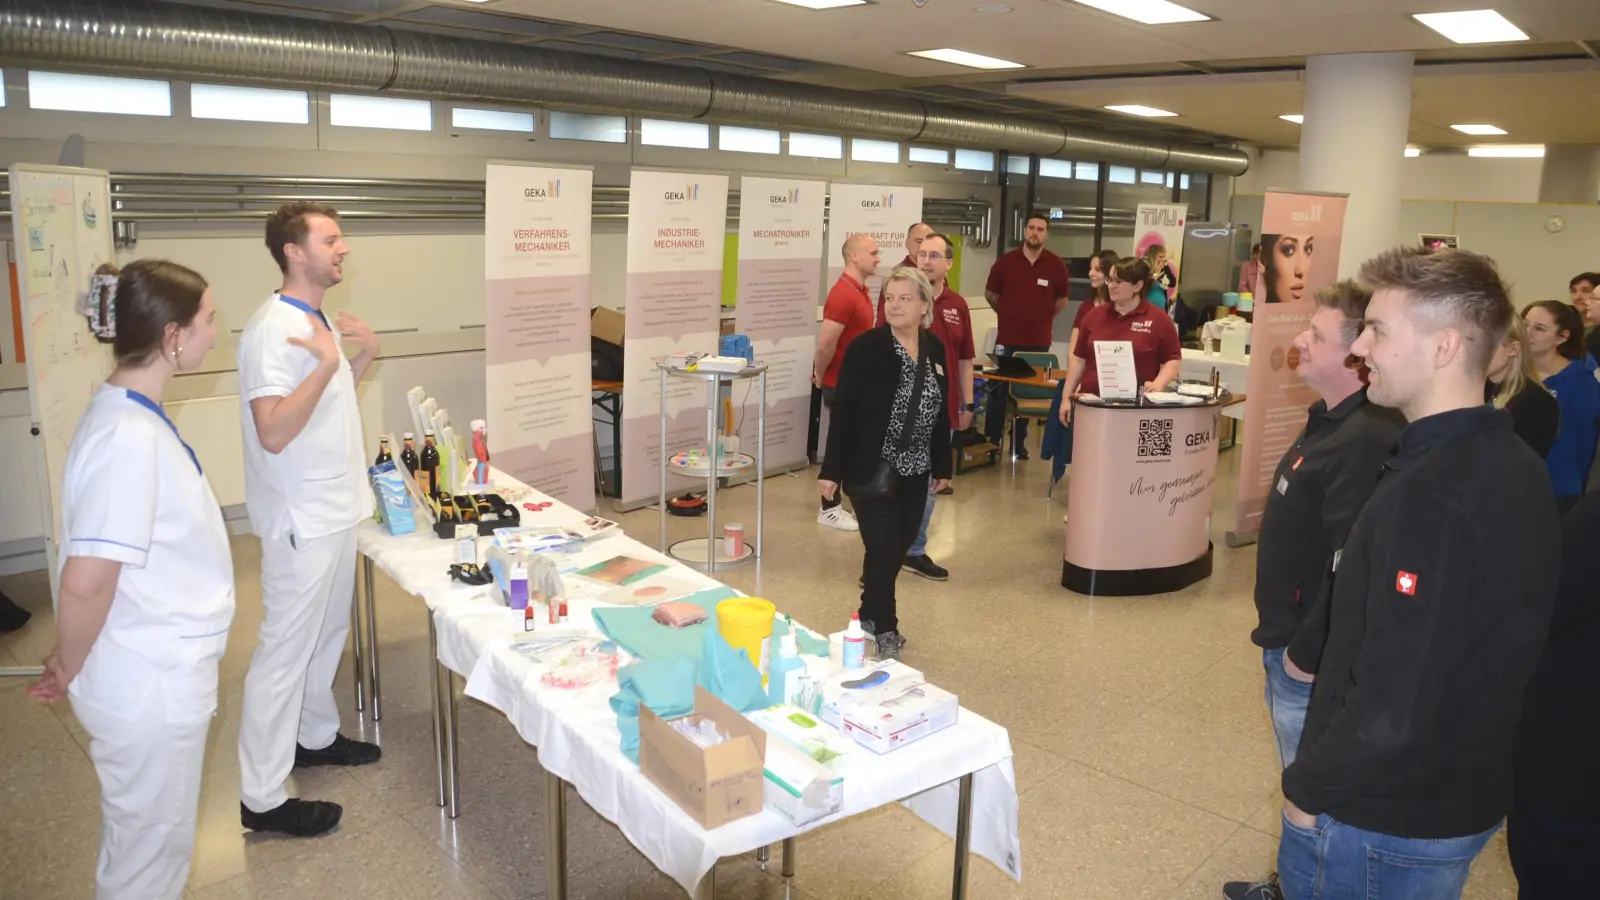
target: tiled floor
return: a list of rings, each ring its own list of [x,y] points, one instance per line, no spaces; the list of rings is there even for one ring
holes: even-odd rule
[[[986,861],[974,860],[971,897],[1154,900],[1220,897],[1220,882],[1268,872],[1275,854],[1280,799],[1258,651],[1248,642],[1255,548],[1225,549],[1238,451],[1226,451],[1216,494],[1216,573],[1179,595],[1093,600],[1059,588],[1065,486],[1045,501],[1046,462],[964,475],[936,513],[930,552],[954,574],[942,585],[902,574],[901,617],[909,661],[961,696],[964,705],[1009,727],[1016,756],[1025,880],[1014,884]],[[221,704],[211,732],[190,898],[248,898],[542,898],[541,785],[535,754],[497,713],[470,700],[461,705],[463,810],[454,822],[434,805],[424,620],[418,603],[381,578],[378,599],[385,715],[379,727],[363,726],[354,712],[347,668],[339,682],[348,734],[381,740],[386,757],[376,766],[348,771],[314,770],[296,778],[301,794],[342,802],[347,816],[336,834],[308,842],[244,836],[238,824],[236,739],[241,685],[260,619],[258,546],[245,537],[235,541],[240,607],[222,672]],[[91,897],[98,824],[97,785],[81,732],[66,705],[44,708],[24,694],[25,679],[0,679],[0,891],[7,900]],[[801,838],[793,896],[823,900],[917,900],[949,896],[952,842],[914,816],[892,806]],[[766,508],[767,550],[760,585],[749,567],[726,579],[819,627],[841,627],[855,604],[861,549],[858,537],[816,526],[813,475],[770,480]],[[672,898],[684,895],[574,795],[570,801],[571,895],[584,898]],[[22,633],[0,637],[0,666],[38,662],[53,643],[46,579],[39,573],[4,580],[3,590],[39,614]],[[761,873],[752,857],[726,860],[719,869],[720,898],[784,897],[775,847],[773,873]],[[1466,896],[1482,900],[1516,896],[1503,841],[1497,837],[1476,865]],[[754,523],[754,490],[742,487],[722,495],[728,517]],[[622,517],[629,531],[651,543],[658,527],[654,513],[643,510]],[[704,523],[673,521],[673,535],[687,537]]]

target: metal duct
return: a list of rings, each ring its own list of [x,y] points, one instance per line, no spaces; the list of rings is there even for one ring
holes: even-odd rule
[[[712,72],[692,67],[633,61],[407,31],[136,0],[0,0],[0,61],[187,79],[213,79],[375,92],[390,91],[445,99],[479,100],[627,114],[710,119],[771,127],[815,129],[1146,166],[1172,165],[1185,171],[1237,175],[1246,172],[1250,159],[1241,151],[1130,138],[1075,129],[1042,119],[991,116],[884,95]]]

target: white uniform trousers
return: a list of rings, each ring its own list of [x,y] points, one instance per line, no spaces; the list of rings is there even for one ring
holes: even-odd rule
[[[211,714],[170,723],[162,677],[152,670],[129,677],[151,680],[152,686],[135,710],[106,708],[87,698],[73,697],[73,711],[91,738],[89,753],[101,785],[102,829],[96,880],[96,900],[178,900],[184,894],[193,855],[206,740]],[[206,677],[216,681],[214,665]]]
[[[262,539],[262,570],[264,619],[244,685],[240,725],[241,797],[245,806],[258,813],[276,808],[288,799],[286,783],[293,767],[297,743],[310,749],[322,749],[334,741],[341,721],[332,686],[348,634],[357,558],[354,527],[325,537],[290,540]]]

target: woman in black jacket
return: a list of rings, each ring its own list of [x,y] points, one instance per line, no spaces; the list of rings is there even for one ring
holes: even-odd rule
[[[1542,458],[1546,456],[1558,433],[1560,412],[1556,398],[1543,386],[1528,350],[1528,333],[1521,317],[1513,317],[1507,336],[1491,360],[1486,387],[1486,400],[1511,413],[1515,432]]]
[[[933,302],[932,285],[917,268],[896,268],[884,284],[884,324],[856,338],[848,348],[839,372],[819,490],[829,500],[842,488],[852,498],[865,550],[859,615],[863,629],[875,636],[879,658],[897,659],[905,642],[899,633],[894,586],[906,553],[919,531],[928,492],[941,490],[950,481],[952,466],[948,405],[944,398],[946,356],[942,343],[926,330]]]

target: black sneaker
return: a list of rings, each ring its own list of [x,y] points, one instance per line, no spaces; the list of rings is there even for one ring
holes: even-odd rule
[[[950,575],[947,569],[937,565],[927,554],[915,556],[907,556],[902,565],[902,570],[914,573],[928,579],[936,581],[946,581]]]
[[[1018,446],[1015,450],[1015,458],[1019,461],[1026,461],[1030,459],[1030,455],[1026,446]]]
[[[336,766],[363,766],[377,762],[383,753],[378,745],[349,739],[340,734],[336,736],[333,742],[325,748],[314,750],[297,745],[295,756],[295,767]]]
[[[338,826],[342,816],[342,807],[336,803],[325,801],[308,801],[290,798],[277,808],[264,812],[253,812],[241,802],[241,823],[247,830],[279,833],[295,837],[315,837],[331,831]]]
[[[876,635],[877,655],[878,660],[898,660],[906,642],[897,631],[891,631]]]
[[[1276,872],[1265,880],[1257,882],[1247,882],[1239,881],[1225,883],[1222,890],[1225,900],[1284,900],[1284,894],[1279,883]]]

